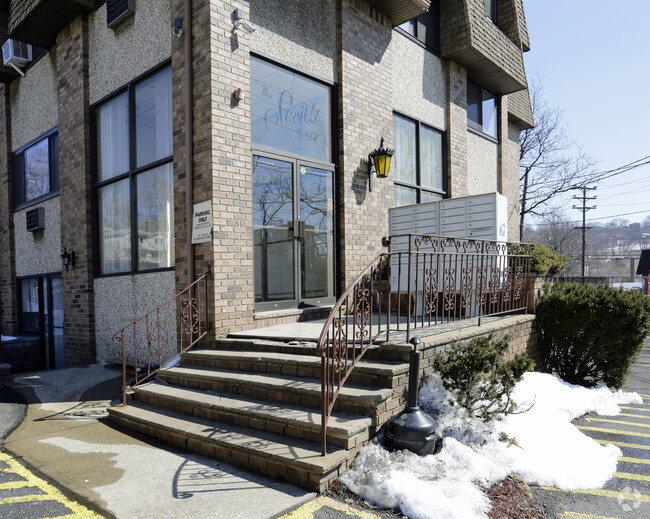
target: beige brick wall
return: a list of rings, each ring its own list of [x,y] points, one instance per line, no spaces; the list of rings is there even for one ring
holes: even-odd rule
[[[61,229],[61,248],[76,252],[76,266],[62,273],[63,281],[65,354],[66,366],[84,365],[95,362],[95,331],[92,242],[92,219],[91,200],[92,189],[90,169],[90,138],[88,68],[88,16],[80,15],[56,37],[56,67],[59,125],[60,209],[64,224]]]
[[[536,365],[536,369],[543,369],[542,360],[538,345],[540,333],[537,326],[534,315],[518,315],[512,317],[475,327],[462,329],[430,337],[424,338],[421,348],[421,380],[432,373],[434,360],[437,355],[442,354],[456,341],[464,342],[469,341],[476,337],[487,336],[491,334],[496,338],[501,338],[507,335],[511,337],[509,344],[510,350],[506,358],[511,359],[517,354],[526,352]]]
[[[247,4],[238,5],[218,2],[197,2],[193,4],[193,114],[194,119],[193,160],[194,202],[213,200],[213,241],[194,246],[196,276],[203,274],[209,265],[213,267],[210,288],[216,333],[252,328],[253,322],[253,301],[252,187],[249,99],[237,103],[232,100],[232,92],[240,86],[246,94],[250,91],[249,46],[250,35],[242,31],[233,32],[231,15],[235,7],[243,7],[244,17],[248,19]],[[176,285],[178,292],[187,286],[187,259],[185,141],[184,88],[183,83],[185,38],[175,39],[172,44],[172,71],[175,87],[173,97],[176,265]],[[182,0],[173,0],[171,18],[183,15]]]
[[[469,195],[468,184],[467,140],[468,136],[467,127],[467,78],[466,71],[459,65],[452,61],[447,61],[447,89],[449,93],[447,101],[447,149],[448,193],[450,197],[460,197]]]
[[[345,287],[382,250],[381,237],[387,234],[387,209],[393,206],[394,197],[392,179],[373,179],[373,192],[368,190],[367,155],[379,146],[381,137],[385,138],[385,146],[392,147],[393,140],[392,123],[392,80],[393,58],[390,45],[392,30],[390,21],[373,10],[364,2],[354,0],[342,2],[338,25],[340,46],[339,59],[339,102],[340,140],[339,175],[340,195],[338,208],[342,222],[341,237],[341,261]]]
[[[15,272],[15,254],[13,204],[13,182],[10,156],[11,150],[11,131],[9,91],[6,85],[0,85],[0,304],[2,308],[0,315],[0,330],[3,335],[12,335],[16,333],[17,318]]]

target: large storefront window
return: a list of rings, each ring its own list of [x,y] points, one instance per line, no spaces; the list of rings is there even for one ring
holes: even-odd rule
[[[401,206],[432,201],[441,199],[445,193],[443,143],[444,133],[417,121],[394,113],[393,123],[395,148],[394,170],[395,180],[395,206]]]
[[[123,91],[97,106],[94,111],[95,119],[98,218],[99,222],[99,274],[110,274],[150,270],[173,267],[174,261],[173,216],[172,118],[171,95],[171,68],[167,66],[152,75],[126,86]]]
[[[335,194],[334,167],[331,163],[332,152],[330,87],[317,81],[258,58],[251,57],[253,168],[253,199],[254,281],[256,308],[262,310],[331,303],[334,299],[335,229]]]

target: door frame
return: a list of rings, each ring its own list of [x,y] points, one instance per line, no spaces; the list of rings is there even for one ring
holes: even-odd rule
[[[29,335],[38,336],[40,344],[40,363],[41,369],[55,369],[56,365],[56,358],[54,340],[53,309],[53,297],[51,283],[52,280],[57,278],[62,279],[62,272],[53,272],[55,273],[38,274],[22,276],[16,278],[16,287],[18,298],[18,314],[19,332]],[[37,318],[38,326],[38,332],[25,331],[22,316],[26,313],[22,311],[23,302],[21,282],[30,279],[37,279],[38,303],[38,314]],[[63,357],[61,367],[65,367],[65,357]]]
[[[338,230],[338,223],[339,219],[337,201],[337,167],[332,163],[319,161],[303,157],[291,155],[259,147],[252,148],[251,165],[251,182],[254,174],[254,158],[257,156],[285,162],[292,164],[292,188],[293,192],[292,209],[295,222],[300,221],[300,166],[306,166],[331,172],[333,204],[332,206],[333,218],[332,262],[333,266],[332,294],[326,297],[318,298],[302,298],[302,260],[298,244],[300,237],[294,237],[293,244],[293,254],[294,266],[293,270],[294,298],[285,300],[258,302],[254,302],[254,309],[259,312],[320,306],[326,306],[335,303],[337,291],[337,277],[339,261]]]

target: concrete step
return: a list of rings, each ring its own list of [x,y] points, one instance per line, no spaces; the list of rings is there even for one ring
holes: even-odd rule
[[[207,342],[204,347],[207,349],[228,350],[257,351],[265,351],[297,355],[312,356],[320,357],[316,342],[295,340],[291,341],[282,341],[270,339],[230,337],[222,337],[212,341]],[[370,346],[364,355],[364,359],[369,360],[382,360],[404,362],[408,362],[408,351],[402,350],[398,352],[391,348],[392,343],[388,343],[380,345],[374,345]]]
[[[197,389],[248,396],[255,398],[315,408],[320,407],[321,391],[321,383],[313,379],[274,373],[261,373],[205,368],[190,366],[180,366],[160,370],[159,378],[170,384]],[[393,390],[386,388],[375,388],[346,383],[340,390],[334,410],[352,414],[376,417],[388,411],[385,404],[393,394]]]
[[[195,366],[266,373],[280,373],[285,375],[321,379],[321,358],[307,355],[298,355],[273,351],[209,350],[192,350],[183,354],[182,361],[183,366]],[[358,362],[350,376],[349,383],[388,388],[394,388],[406,385],[408,381],[408,371],[409,367],[407,363],[390,361],[374,361],[365,359]]]
[[[321,410],[313,410],[284,403],[278,404],[239,395],[230,395],[178,387],[159,383],[149,383],[135,388],[133,398],[141,402],[208,419],[233,423],[238,425],[304,439],[320,443],[321,423]],[[347,449],[351,449],[368,441],[372,420],[367,417],[333,413],[328,420],[327,444]]]
[[[273,477],[285,480],[305,488],[320,492],[324,490],[330,482],[345,470],[358,451],[329,448],[327,455],[321,456],[319,444],[300,439],[248,428],[224,422],[220,422],[188,415],[138,402],[133,400],[128,406],[121,405],[109,409],[110,418],[124,426],[148,435],[165,442],[194,452]]]

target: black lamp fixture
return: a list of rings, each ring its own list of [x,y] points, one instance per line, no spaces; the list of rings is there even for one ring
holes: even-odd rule
[[[75,266],[76,258],[75,252],[73,250],[70,254],[67,250],[68,249],[64,247],[64,252],[61,254],[62,264],[66,269],[67,273],[70,266],[74,267]]]
[[[374,168],[377,178],[385,178],[388,176],[392,157],[394,153],[393,149],[384,148],[383,144],[384,142],[383,136],[380,141],[380,147],[369,154],[368,159],[369,189],[369,191],[372,191],[372,173]]]

